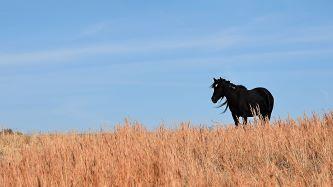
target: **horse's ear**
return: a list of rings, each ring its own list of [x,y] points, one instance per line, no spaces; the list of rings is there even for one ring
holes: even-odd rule
[[[214,77],[213,79],[215,83],[217,81]]]

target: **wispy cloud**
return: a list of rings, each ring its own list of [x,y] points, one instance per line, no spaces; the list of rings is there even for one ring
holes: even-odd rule
[[[119,47],[113,46],[101,46],[95,45],[97,46],[92,46],[72,48],[65,48],[50,50],[39,51],[22,53],[14,53],[0,54],[0,65],[22,65],[27,64],[44,62],[45,63],[57,61],[69,60],[71,59],[89,55],[107,53],[118,53],[124,50]]]
[[[264,35],[260,35],[255,33],[247,33],[248,30],[261,26],[265,23],[270,21],[270,16],[256,19],[248,24],[237,27],[227,28],[220,32],[214,33],[209,35],[189,38],[181,38],[170,40],[140,41],[106,44],[92,44],[83,46],[71,47],[62,47],[54,49],[15,53],[0,53],[0,65],[19,65],[64,62],[74,61],[76,59],[97,55],[129,55],[153,53],[162,53],[172,51],[179,51],[191,49],[214,50],[222,50],[232,47],[236,48],[261,46],[264,50],[266,45],[272,47],[271,51],[265,50],[261,52],[257,50],[253,52],[238,54],[231,56],[226,54],[225,59],[233,60],[261,58],[273,58],[281,56],[290,57],[316,55],[326,55],[332,54],[332,48],[326,47],[319,47],[312,49],[304,48],[289,50],[274,49],[275,45],[280,45],[291,46],[295,44],[308,44],[326,42],[333,43],[333,35],[329,31],[332,26],[319,26],[307,28],[293,29],[283,33],[275,32]],[[110,24],[106,22],[100,22],[82,31],[81,36],[95,35],[105,30],[110,28]]]
[[[184,41],[154,42],[142,44],[138,43],[129,44],[109,45],[102,44],[72,48],[63,48],[51,50],[40,51],[21,53],[10,53],[0,54],[0,65],[20,65],[31,64],[50,63],[76,60],[74,59],[95,55],[110,55],[147,53],[171,51],[175,50],[198,49],[221,49],[238,45],[244,45],[250,40],[240,37],[217,37],[214,39],[212,38],[208,40],[203,39],[199,40]],[[246,59],[249,61],[259,59],[282,58],[286,58],[302,56],[306,57],[318,55],[328,55],[333,54],[333,48],[321,48],[317,49],[308,49],[280,50],[269,52],[252,52],[248,53],[246,52],[234,55],[224,55],[223,61],[243,61]],[[294,38],[293,40],[298,40]]]
[[[274,59],[289,59],[295,57],[301,57],[306,58],[314,56],[332,55],[333,58],[333,48],[327,48],[329,49],[324,48],[326,49],[315,49],[287,50],[281,51],[265,52],[247,53],[236,55],[232,55],[227,58],[228,61],[235,62],[240,61],[238,62],[251,61],[261,60]]]
[[[61,61],[70,60],[87,56],[94,55],[106,55],[140,53],[160,52],[184,49],[203,48],[222,48],[237,44],[243,39],[239,37],[212,36],[214,37],[199,38],[184,40],[166,41],[136,42],[124,44],[95,44],[87,46],[83,46],[71,48],[62,48],[50,50],[46,50],[30,52],[20,53],[6,53],[0,54],[0,65],[19,65],[35,63],[44,63]]]

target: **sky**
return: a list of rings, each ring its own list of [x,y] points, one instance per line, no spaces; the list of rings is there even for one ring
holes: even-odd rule
[[[26,132],[85,131],[107,128],[123,123],[125,119],[139,122],[151,130],[162,125],[169,127],[177,126],[181,122],[190,122],[195,125],[209,126],[216,123],[229,124],[233,123],[229,110],[225,114],[211,102],[212,89],[210,87],[214,77],[223,77],[236,84],[241,84],[250,89],[257,87],[264,87],[271,91],[275,99],[275,104],[272,116],[274,120],[290,116],[296,118],[305,114],[311,115],[314,111],[320,115],[333,109],[333,10],[333,0],[311,0],[248,1],[172,1],[83,1],[0,1],[0,127]]]

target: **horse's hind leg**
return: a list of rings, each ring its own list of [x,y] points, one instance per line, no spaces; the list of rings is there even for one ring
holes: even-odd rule
[[[270,121],[271,115],[272,114],[268,113],[262,116],[265,117],[262,119],[269,123]]]
[[[268,119],[269,122],[271,118],[271,113],[268,113],[267,117]]]
[[[271,113],[269,112],[265,114],[264,117],[269,121],[271,117]]]

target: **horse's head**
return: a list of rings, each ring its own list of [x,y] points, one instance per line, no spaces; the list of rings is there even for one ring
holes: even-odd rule
[[[225,91],[225,80],[220,77],[219,79],[215,79],[214,77],[214,81],[212,85],[211,86],[214,90],[213,94],[211,98],[212,102],[215,103],[216,103],[225,96],[224,89]]]

